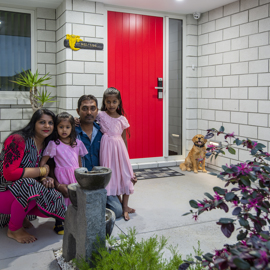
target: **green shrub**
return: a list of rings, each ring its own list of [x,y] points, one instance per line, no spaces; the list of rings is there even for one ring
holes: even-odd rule
[[[171,246],[167,247],[167,239],[163,236],[159,238],[156,236],[151,237],[148,239],[143,239],[139,242],[136,241],[136,229],[130,229],[127,236],[123,234],[119,234],[120,241],[113,237],[107,239],[109,245],[114,248],[109,250],[105,247],[99,247],[96,254],[93,255],[93,262],[95,266],[93,269],[98,270],[174,270],[178,269],[180,264],[184,263],[182,256],[176,251],[177,247]],[[83,259],[78,260],[74,260],[77,267],[81,270],[86,270],[90,269],[88,263]],[[166,248],[170,251],[172,256],[169,260],[162,258]],[[200,244],[198,241],[198,250],[194,249],[195,255],[200,256],[204,253],[200,250]],[[192,270],[201,270],[199,264],[195,265],[191,265],[189,269]],[[186,257],[188,261],[192,259],[192,253]]]

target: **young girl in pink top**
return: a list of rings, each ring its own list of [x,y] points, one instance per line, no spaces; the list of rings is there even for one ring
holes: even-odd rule
[[[126,129],[130,126],[124,114],[124,112],[120,93],[116,88],[111,87],[104,92],[101,110],[96,118],[101,127],[101,131],[103,134],[101,141],[100,152],[100,166],[109,167],[112,171],[111,179],[106,188],[107,192],[107,196],[118,196],[119,199],[123,206],[123,214],[125,220],[130,220],[129,213],[134,213],[135,209],[128,208],[128,203],[129,195],[135,191],[133,186],[137,181],[130,162],[127,148]],[[123,198],[119,197],[123,194]]]
[[[62,193],[67,193],[67,185],[73,183],[77,183],[76,178],[75,180],[74,170],[81,167],[81,156],[85,156],[88,152],[81,140],[76,139],[75,122],[73,116],[65,112],[56,115],[56,128],[55,137],[54,141],[50,141],[48,145],[45,149],[43,153],[43,157],[41,161],[41,167],[48,162],[49,158],[54,158],[56,166],[54,172],[59,184],[55,187]],[[63,226],[58,222],[55,227],[55,231],[59,234],[63,234]],[[67,206],[71,204],[70,198],[65,198],[65,203]]]

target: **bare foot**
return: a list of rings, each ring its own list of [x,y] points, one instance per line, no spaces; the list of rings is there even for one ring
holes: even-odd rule
[[[27,229],[33,227],[33,224],[29,221],[27,217],[26,216],[23,222],[23,227]]]
[[[132,208],[128,207],[128,213],[135,213],[136,210]]]
[[[128,212],[124,212],[123,216],[124,216],[125,221],[126,221],[130,220],[130,218],[128,214]]]
[[[130,207],[123,207],[123,216],[125,220],[126,221],[130,220],[128,209]]]
[[[127,206],[128,207],[123,206],[123,205],[122,203],[123,212],[128,212],[130,214],[135,213],[136,210]]]
[[[21,228],[15,231],[11,231],[10,229],[8,229],[7,234],[8,237],[13,239],[20,243],[32,243],[37,240],[37,238],[30,234],[26,232],[24,228]]]

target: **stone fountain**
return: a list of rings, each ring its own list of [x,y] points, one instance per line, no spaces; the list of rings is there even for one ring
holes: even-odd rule
[[[63,241],[63,256],[66,261],[69,261],[74,258],[85,258],[89,263],[92,259],[92,253],[95,251],[98,244],[97,239],[101,242],[99,244],[105,245],[105,240],[106,234],[110,235],[114,226],[115,218],[114,212],[106,208],[107,193],[105,189],[111,178],[111,171],[109,168],[101,167],[94,167],[92,171],[88,171],[87,168],[81,168],[75,169],[75,176],[78,183],[69,185],[68,188],[69,196],[72,203],[67,210],[65,218],[65,231]]]

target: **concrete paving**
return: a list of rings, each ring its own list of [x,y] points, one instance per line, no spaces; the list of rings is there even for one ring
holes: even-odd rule
[[[178,251],[185,256],[193,252],[193,246],[197,247],[198,239],[201,244],[201,249],[205,252],[211,252],[216,248],[221,248],[224,243],[234,243],[236,240],[236,232],[230,239],[226,239],[215,222],[221,217],[231,217],[231,215],[225,213],[221,210],[216,210],[205,213],[195,222],[191,215],[185,216],[181,215],[190,210],[189,199],[204,199],[204,192],[213,193],[212,188],[216,186],[224,187],[224,183],[215,177],[204,173],[195,174],[192,172],[185,172],[184,176],[151,179],[138,181],[134,194],[130,196],[130,206],[136,209],[136,213],[130,215],[131,220],[127,222],[122,218],[117,220],[114,228],[113,235],[116,236],[120,233],[127,233],[128,229],[135,227],[138,234],[137,239],[145,239],[155,235],[168,237],[168,244],[174,246],[178,245]],[[62,237],[55,234],[53,230],[54,223],[53,219],[41,219],[33,221],[34,227],[28,231],[39,239],[31,244],[20,244],[13,240],[6,237],[7,228],[0,230],[0,269],[7,269],[12,270],[23,269],[53,270],[60,269],[54,260],[53,251],[62,247]],[[164,256],[169,257],[171,253],[165,252]],[[180,171],[179,167],[173,167],[174,170]]]

